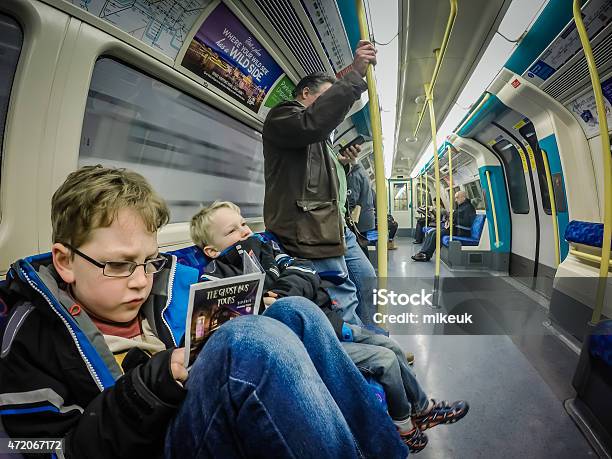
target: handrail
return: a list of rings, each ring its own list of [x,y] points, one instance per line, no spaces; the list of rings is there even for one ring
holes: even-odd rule
[[[435,53],[436,57],[436,62],[432,76],[429,85],[432,96],[434,89],[441,66],[441,64],[445,54],[452,29],[454,25],[457,13],[457,0],[450,0],[450,12],[442,43],[440,49]],[[413,135],[416,137],[422,123],[427,103],[425,103],[419,114],[419,117],[416,128]]]
[[[379,237],[377,243],[378,278],[381,283],[386,282],[387,272],[387,263],[388,223],[387,218],[388,212],[386,196],[386,182],[384,166],[381,119],[375,80],[374,77],[373,66],[369,64],[366,77],[367,77],[370,114],[373,138],[374,161],[376,192],[377,224]],[[362,0],[355,0],[361,40],[369,40],[369,36],[364,7]]]
[[[475,115],[484,105],[487,101],[490,98],[491,94],[487,92],[481,100],[480,102],[474,109],[453,132],[459,133],[463,128]]]
[[[429,108],[430,120],[432,135],[432,140],[434,155],[435,182],[436,198],[436,238],[435,267],[435,277],[439,279],[440,271],[441,225],[440,186],[440,177],[439,158],[437,144],[437,129],[434,109],[432,88],[429,84],[425,84],[424,88],[426,93],[427,103]]]
[[[548,190],[550,198],[550,202],[553,226],[555,245],[555,258],[557,266],[560,264],[559,231],[557,217],[556,206],[553,187],[552,180],[548,158],[547,154],[545,150],[541,149],[542,156],[546,175]]]
[[[495,201],[491,182],[490,175],[490,171],[485,171],[489,192],[491,204],[491,208],[493,215],[494,228],[495,236],[495,246],[499,248],[499,234],[497,218],[496,212]]]
[[[604,225],[603,241],[596,300],[590,324],[595,324],[599,322],[603,310],[610,259],[612,232],[612,161],[610,153],[610,143],[608,131],[607,117],[605,105],[601,87],[600,79],[586,29],[582,20],[580,0],[573,0],[573,14],[580,39],[588,65],[591,80],[596,103],[601,138],[604,181],[604,213],[603,217]]]
[[[453,224],[454,204],[453,181],[452,156],[452,148],[449,144],[447,147],[448,154],[449,176],[449,240],[452,241],[453,239]]]
[[[425,218],[425,224],[426,228],[428,225],[429,205],[429,192],[428,185],[427,172],[424,173],[425,189],[425,196],[424,194],[425,200],[425,207],[426,211]]]
[[[601,264],[602,260],[602,257],[597,255],[592,254],[580,251],[576,249],[570,248],[569,253],[581,259],[599,264]],[[612,268],[610,265],[608,269]]]

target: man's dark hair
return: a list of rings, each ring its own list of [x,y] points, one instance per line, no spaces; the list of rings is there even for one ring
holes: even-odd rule
[[[312,92],[317,92],[321,86],[325,83],[330,83],[332,84],[336,82],[336,78],[335,77],[324,72],[316,72],[302,78],[297,85],[293,91],[293,97],[296,97],[301,94],[304,88],[308,87]]]

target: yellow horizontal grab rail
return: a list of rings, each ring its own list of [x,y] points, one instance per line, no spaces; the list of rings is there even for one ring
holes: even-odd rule
[[[455,21],[457,14],[457,0],[450,0],[450,10],[446,28],[442,43],[440,49],[435,51],[436,62],[432,76],[429,85],[429,90],[432,95],[446,50]],[[428,103],[426,101],[419,114],[419,118],[413,135],[416,137],[424,117]]]
[[[480,102],[466,119],[462,122],[460,126],[456,128],[454,132],[459,132],[472,118],[483,106],[490,97],[490,93],[486,92],[484,96]]]
[[[610,262],[610,258],[612,234],[612,161],[610,153],[610,143],[608,129],[606,109],[601,87],[600,79],[586,29],[582,17],[580,0],[573,0],[573,15],[587,62],[596,103],[601,139],[604,182],[604,213],[603,217],[604,227],[601,259],[596,301],[591,320],[591,325],[599,322],[603,308],[606,290],[606,284]]]
[[[491,204],[491,208],[493,216],[494,229],[495,235],[495,246],[499,248],[499,234],[497,218],[496,212],[495,201],[493,193],[490,175],[490,171],[487,170],[486,173],[487,182]]]
[[[548,190],[550,198],[551,214],[553,226],[554,239],[555,245],[555,258],[557,266],[560,264],[559,232],[558,225],[556,207],[554,192],[551,173],[547,154],[545,150],[541,149],[546,176]]]
[[[570,254],[575,256],[580,259],[598,264],[600,264],[602,260],[602,257],[597,255],[592,254],[585,252],[580,251],[576,249],[570,248],[570,251],[569,249]],[[608,269],[612,268],[611,267],[610,265]]]
[[[371,123],[373,139],[375,169],[376,196],[377,224],[379,237],[377,243],[378,278],[380,282],[385,282],[387,275],[387,257],[388,227],[387,214],[388,216],[386,181],[384,165],[382,138],[382,129],[378,98],[372,65],[368,65],[367,74],[368,91]],[[362,0],[355,0],[361,40],[369,40],[368,28]]]

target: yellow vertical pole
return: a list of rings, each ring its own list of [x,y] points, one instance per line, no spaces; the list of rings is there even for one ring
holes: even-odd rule
[[[496,212],[495,201],[493,192],[492,187],[490,175],[490,171],[486,170],[486,175],[489,192],[491,208],[493,216],[494,227],[495,239],[495,246],[499,248],[499,234],[497,218]]]
[[[453,224],[454,204],[453,181],[452,156],[452,147],[449,145],[447,148],[448,153],[449,175],[449,208],[450,206],[449,213],[449,238],[451,242],[453,239]]]
[[[382,133],[381,121],[378,98],[373,71],[373,67],[370,65],[367,70],[367,76],[369,103],[373,140],[375,167],[376,197],[378,236],[377,246],[378,270],[378,276],[379,280],[387,277],[387,257],[388,225],[387,218],[388,210],[386,196],[384,162],[383,154]],[[360,34],[361,40],[369,40],[369,36],[364,7],[362,0],[356,0],[356,7],[359,25]]]
[[[612,235],[612,161],[610,153],[610,143],[608,129],[606,109],[601,87],[600,79],[586,29],[581,14],[581,0],[573,0],[573,14],[588,66],[596,103],[602,146],[602,154],[604,178],[604,213],[603,217],[604,227],[601,260],[595,306],[591,320],[592,325],[599,322],[604,304],[610,259]]]
[[[425,220],[425,226],[427,227],[429,224],[428,216],[429,214],[429,191],[428,184],[427,171],[424,172],[425,188],[425,207],[426,211]]]
[[[434,110],[433,99],[433,95],[430,84],[425,84],[425,92],[429,111],[432,136],[432,140],[434,159],[435,187],[436,195],[436,241],[435,264],[435,277],[439,279],[440,271],[440,256],[441,234],[441,219],[440,196],[440,177],[439,162],[436,135],[437,137],[437,129]]]
[[[555,258],[557,267],[560,263],[559,233],[555,200],[551,174],[548,160],[547,153],[543,150],[541,150],[542,155],[543,159],[547,182],[548,191],[549,191],[553,228],[554,233],[555,251]]]

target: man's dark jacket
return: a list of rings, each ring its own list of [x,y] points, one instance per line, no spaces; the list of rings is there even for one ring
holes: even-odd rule
[[[278,237],[286,251],[291,255],[311,259],[327,258],[344,255],[345,247],[343,236],[343,218],[340,214],[338,202],[338,181],[334,163],[328,152],[328,137],[343,120],[353,104],[368,87],[357,71],[352,71],[335,83],[307,108],[297,101],[289,101],[279,104],[270,111],[263,126],[263,136],[265,176],[264,220],[267,228]]]
[[[453,214],[453,223],[455,236],[471,236],[471,227],[475,219],[476,214],[476,210],[469,200],[466,199],[463,203],[457,206]]]

